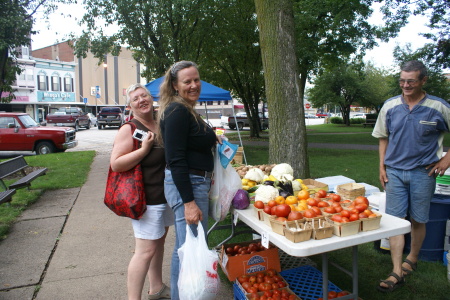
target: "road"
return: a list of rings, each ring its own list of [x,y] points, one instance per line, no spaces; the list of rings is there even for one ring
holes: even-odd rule
[[[118,127],[107,127],[101,130],[98,129],[98,127],[93,127],[90,129],[81,129],[76,133],[76,137],[78,141],[77,147],[68,150],[66,152],[95,150],[100,154],[107,154],[109,155],[113,146],[114,139],[118,131]],[[0,152],[0,158],[7,158],[14,157],[18,155],[22,155],[26,156],[35,155],[34,152],[26,151],[21,152]],[[310,125],[323,124],[325,119],[322,118],[318,119],[305,119],[305,124]],[[209,122],[212,126],[217,127],[221,127],[220,123],[220,119],[210,119]],[[231,130],[226,126],[226,132],[236,132],[236,130]],[[249,130],[249,128],[244,128],[244,131]]]

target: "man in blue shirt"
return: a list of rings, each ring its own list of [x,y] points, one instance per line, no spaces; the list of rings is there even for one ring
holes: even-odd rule
[[[391,292],[405,283],[404,277],[416,270],[419,253],[426,234],[426,224],[429,218],[430,203],[435,190],[435,177],[444,173],[450,165],[450,155],[443,156],[443,133],[449,131],[450,123],[450,105],[442,99],[429,95],[422,89],[428,78],[426,67],[420,61],[408,61],[401,68],[399,83],[402,90],[402,94],[387,100],[381,110],[374,129],[372,135],[379,139],[379,155],[380,159],[379,176],[381,183],[386,192],[386,213],[402,218],[410,215],[411,227],[411,241],[410,252],[402,263],[402,257],[405,241],[403,234],[389,238],[393,271],[389,274],[387,279],[381,281],[377,288],[380,292]]]

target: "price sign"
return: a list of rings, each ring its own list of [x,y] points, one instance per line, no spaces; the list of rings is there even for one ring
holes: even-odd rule
[[[268,232],[262,232],[261,237],[261,245],[268,249],[269,247],[269,236]]]

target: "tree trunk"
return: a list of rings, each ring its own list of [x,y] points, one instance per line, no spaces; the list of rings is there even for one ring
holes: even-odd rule
[[[270,130],[269,163],[288,163],[293,167],[296,178],[309,178],[309,165],[307,153],[306,131],[303,105],[301,96],[298,67],[295,51],[293,0],[270,1],[266,0],[255,0],[259,29],[261,50],[265,75],[265,84],[270,120]]]

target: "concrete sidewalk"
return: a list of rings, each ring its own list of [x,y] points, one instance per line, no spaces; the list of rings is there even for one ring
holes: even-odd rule
[[[15,224],[7,238],[0,243],[0,299],[15,300],[40,299],[44,300],[63,299],[127,299],[126,281],[128,264],[134,251],[134,239],[130,219],[116,216],[102,203],[109,164],[109,155],[97,152],[86,183],[80,188],[46,192],[38,201],[25,211]],[[167,238],[163,269],[163,281],[170,285],[170,260],[174,242],[174,232],[172,227]],[[223,282],[218,299],[230,300],[234,298],[232,289],[228,282]],[[142,299],[146,299],[145,294],[147,285],[144,290]]]

